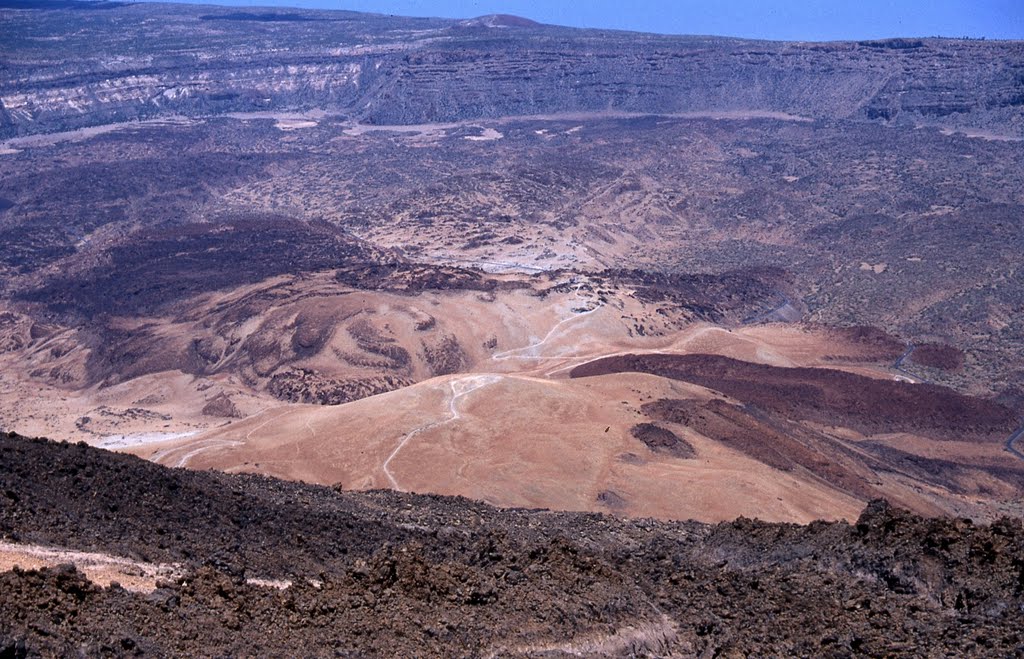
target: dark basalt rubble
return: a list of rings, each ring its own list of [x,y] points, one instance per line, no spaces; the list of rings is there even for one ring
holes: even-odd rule
[[[791,275],[781,268],[767,267],[757,267],[731,270],[720,274],[701,273],[689,274],[653,272],[637,269],[615,269],[602,272],[601,276],[611,282],[635,287],[635,296],[642,301],[652,303],[669,303],[686,311],[693,319],[717,322],[735,322],[769,304],[779,296],[779,291],[792,285]]]
[[[141,231],[118,243],[100,266],[83,272],[56,278],[45,286],[25,293],[22,297],[25,301],[43,305],[58,316],[80,320],[110,316],[164,312],[198,295],[265,280],[279,275],[330,270],[338,264],[352,261],[363,262],[380,257],[379,250],[324,222],[311,222],[283,216],[243,214],[210,222]]]
[[[910,360],[915,364],[923,366],[945,370],[955,370],[963,367],[964,357],[962,351],[952,346],[937,344],[925,344],[916,347],[909,356]]]
[[[874,500],[854,523],[773,524],[744,519],[717,525],[620,519],[605,515],[494,508],[464,499],[378,491],[357,493],[254,476],[172,470],[128,456],[9,434],[0,437],[0,539],[123,555],[135,559],[184,563],[186,575],[147,594],[91,584],[72,566],[0,573],[0,656],[255,655],[332,656],[556,656],[568,654],[730,656],[1010,656],[1024,651],[1024,524],[1008,518],[984,527],[961,519],[923,519]],[[281,589],[247,583],[246,577],[287,578],[294,585]]]
[[[485,276],[479,271],[474,269],[413,263],[396,263],[365,263],[339,269],[335,276],[338,282],[363,290],[380,290],[392,292],[415,293],[428,290],[469,290],[486,292],[504,289],[529,288],[528,282],[502,282]]]

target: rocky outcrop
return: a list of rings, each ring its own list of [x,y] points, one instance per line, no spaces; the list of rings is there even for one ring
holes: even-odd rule
[[[323,376],[309,370],[295,368],[276,374],[270,378],[267,387],[268,392],[279,400],[297,403],[328,405],[339,405],[370,396],[388,392],[413,384],[414,380],[410,378],[388,374],[357,379],[336,379]]]
[[[207,416],[227,418],[240,418],[242,415],[235,404],[227,394],[222,392],[209,400],[202,409],[202,414]]]

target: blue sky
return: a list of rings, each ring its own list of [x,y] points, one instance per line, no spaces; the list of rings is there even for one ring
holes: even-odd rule
[[[583,27],[597,27],[677,34],[703,34],[789,40],[823,40],[880,38],[896,36],[965,36],[1024,40],[1024,0],[399,0],[222,0],[211,4],[288,6],[342,9],[413,16],[470,17],[494,13],[506,13],[524,16],[543,22]]]

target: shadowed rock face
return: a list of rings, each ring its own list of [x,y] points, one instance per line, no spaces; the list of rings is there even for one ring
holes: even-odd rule
[[[907,653],[1011,655],[1024,641],[1022,602],[1024,528],[1019,521],[1002,520],[985,527],[954,519],[923,519],[874,500],[855,523],[771,524],[743,519],[715,526],[529,510],[501,510],[463,499],[382,492],[355,493],[258,477],[167,469],[132,457],[5,434],[0,437],[0,537],[9,542],[70,548],[182,565],[183,576],[163,582],[151,594],[97,587],[72,566],[0,572],[0,650],[8,656],[85,654],[322,654],[326,648],[350,655],[450,654],[532,656],[537,652],[588,650],[587,654],[888,655]],[[282,590],[246,581],[250,578],[289,580],[294,585]],[[602,501],[613,508],[620,495],[605,491]]]
[[[0,38],[13,57],[1,87],[0,137],[173,114],[195,115],[301,107],[324,107],[379,124],[411,124],[515,115],[608,110],[647,113],[754,110],[802,115],[821,119],[852,118],[874,121],[973,126],[1019,132],[1024,103],[1024,85],[1017,67],[1024,47],[1017,43],[989,43],[931,39],[819,44],[758,42],[718,38],[657,36],[544,26],[515,17],[491,16],[469,21],[406,18],[304,10],[244,12],[222,8],[157,7],[109,4],[105,11],[86,12],[39,3],[50,11],[5,9]],[[168,28],[155,38],[145,26],[154,20]],[[61,50],[41,46],[57,33],[63,38]]]

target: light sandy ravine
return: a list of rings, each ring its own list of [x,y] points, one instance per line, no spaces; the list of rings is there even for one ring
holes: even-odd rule
[[[504,646],[492,650],[486,657],[504,656],[508,654],[566,654],[574,656],[636,656],[638,651],[655,654],[662,652],[678,634],[676,626],[668,616],[662,614],[660,619],[655,621],[640,621],[615,630],[612,634],[589,635],[570,639],[566,641],[546,644],[538,644],[513,647]]]
[[[169,126],[193,125],[201,121],[180,115],[170,115],[159,119],[137,120],[92,126],[66,131],[31,135],[12,138],[0,143],[0,148],[9,153],[17,153],[18,149],[13,147],[44,147],[68,141],[80,141],[104,134],[118,131],[145,128],[157,128]]]
[[[157,580],[172,580],[183,574],[180,564],[160,564],[141,562],[107,554],[75,551],[63,548],[0,542],[0,571],[11,570],[15,565],[27,570],[72,563],[92,581],[104,586],[116,581],[126,589],[137,592],[146,592],[155,590]]]
[[[189,431],[185,432],[168,433],[160,432],[106,435],[102,440],[93,445],[97,447],[111,450],[129,447],[160,443],[177,439],[183,439],[196,435],[200,431]]]
[[[144,593],[152,592],[160,581],[174,581],[186,575],[183,566],[178,563],[154,563],[139,561],[104,553],[78,551],[65,548],[39,545],[13,543],[0,541],[0,572],[11,570],[16,566],[24,570],[51,568],[63,564],[72,564],[92,582],[106,588],[115,581],[128,591]],[[284,589],[293,585],[290,580],[255,577],[246,578],[246,583],[260,587]]]
[[[444,418],[419,427],[406,434],[382,464],[382,470],[394,489],[398,491],[405,491],[398,483],[389,467],[391,462],[413,437],[431,429],[457,421],[461,416],[457,408],[457,403],[459,399],[487,385],[498,381],[502,377],[493,375],[475,375],[449,381],[450,393],[448,399],[448,415]]]
[[[284,131],[290,131],[300,129],[316,127],[319,124],[315,121],[301,120],[288,119],[286,120],[279,120],[274,124],[275,128]]]

